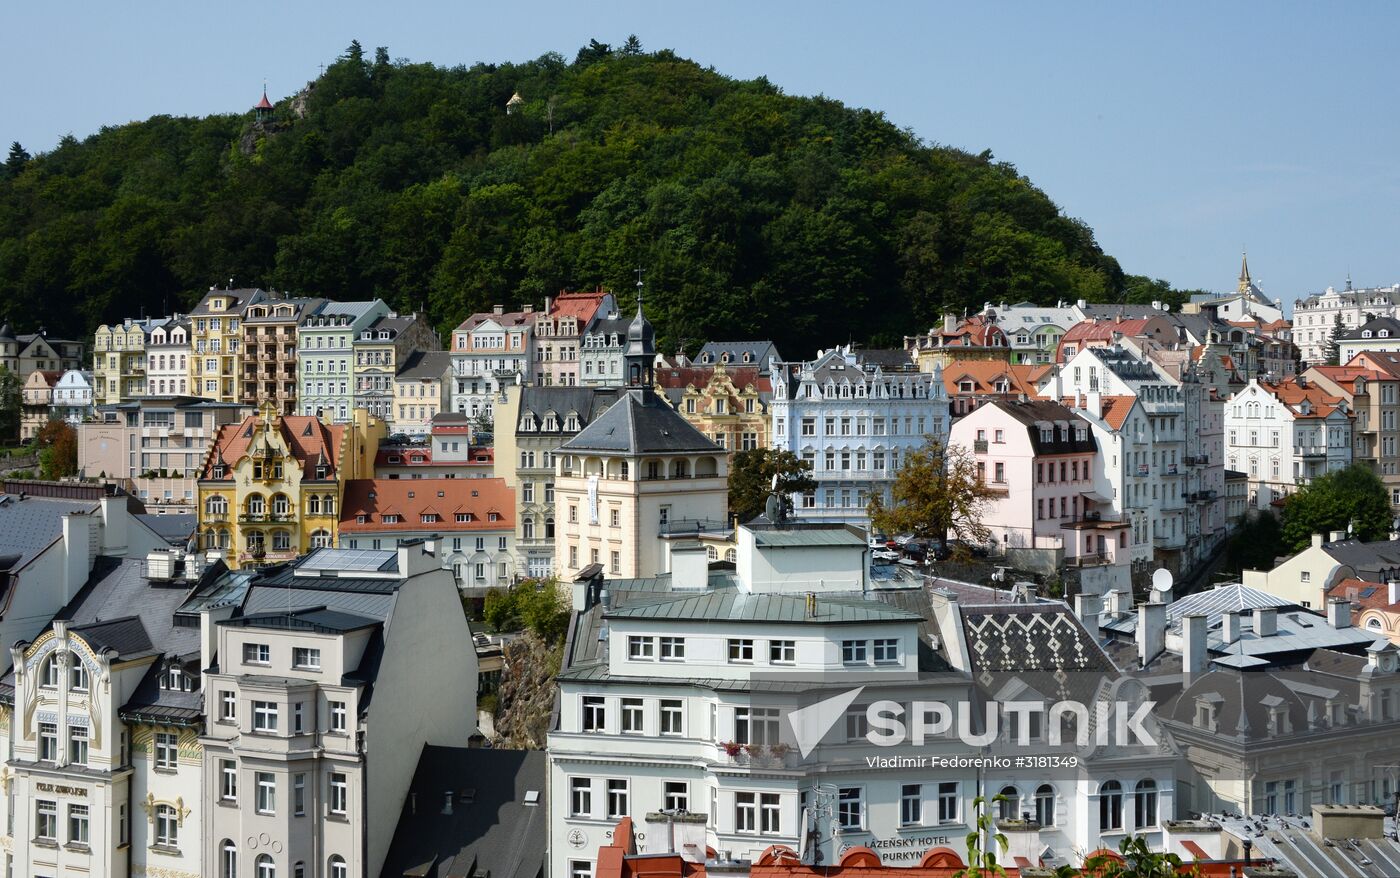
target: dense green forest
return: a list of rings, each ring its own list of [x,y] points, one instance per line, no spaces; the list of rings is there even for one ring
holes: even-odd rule
[[[716,338],[770,336],[794,356],[846,339],[883,344],[935,323],[943,309],[979,309],[985,301],[1141,301],[1176,297],[1165,282],[1125,275],[1084,223],[1066,216],[1009,163],[923,142],[879,114],[820,97],[791,97],[766,80],[736,81],[667,51],[647,52],[632,38],[617,48],[593,41],[570,60],[553,53],[527,63],[442,67],[391,59],[383,47],[368,57],[356,42],[305,91],[278,102],[268,121],[255,123],[254,114],[154,118],[62,141],[53,151],[31,157],[16,143],[0,172],[0,313],[22,330],[84,335],[104,321],[187,308],[213,283],[259,286],[342,299],[381,297],[400,310],[425,309],[441,330],[496,302],[513,307],[565,288],[608,286],[629,306],[637,266],[646,269],[648,308],[666,348]],[[507,114],[506,103],[518,91],[524,102]]]

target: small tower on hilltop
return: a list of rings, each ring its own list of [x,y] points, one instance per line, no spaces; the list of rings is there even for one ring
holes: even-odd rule
[[[1247,251],[1242,254],[1242,264],[1240,276],[1238,280],[1238,292],[1243,293],[1248,293],[1251,291],[1252,281],[1249,271],[1247,261]]]
[[[274,109],[267,96],[266,89],[266,84],[264,84],[261,100],[254,106],[255,114],[255,122],[263,122],[270,121]]]
[[[637,285],[637,307],[636,314],[628,329],[627,344],[624,354],[624,370],[628,387],[652,389],[654,385],[655,350],[655,334],[654,329],[643,313],[643,283],[640,277],[641,272],[639,268]]]
[[[522,107],[524,103],[523,99],[517,90],[506,103],[506,111],[507,115],[511,115]]]

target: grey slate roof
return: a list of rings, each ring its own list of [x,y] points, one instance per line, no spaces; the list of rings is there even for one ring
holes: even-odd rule
[[[1339,563],[1350,567],[1355,571],[1358,578],[1373,582],[1381,582],[1383,574],[1393,571],[1400,575],[1400,541],[1386,541],[1364,542],[1357,540],[1344,540],[1324,544],[1323,550]]]
[[[17,494],[1,494],[0,499],[0,555],[19,555],[19,561],[10,569],[17,569],[29,563],[62,535],[62,515],[74,512],[97,513],[100,506],[99,502],[28,496],[21,500]]]
[[[721,362],[722,354],[729,354],[728,364],[754,364],[759,366],[762,374],[768,374],[770,360],[783,361],[773,341],[761,340],[759,341],[719,341],[706,343],[691,361],[697,364],[708,365]],[[749,354],[749,359],[745,360],[745,354]]]
[[[526,386],[521,389],[520,416],[522,420],[527,413],[534,415],[536,429],[531,431],[520,431],[518,422],[515,426],[517,436],[536,436],[567,435],[563,429],[565,418],[571,412],[576,414],[581,428],[585,427],[616,401],[620,391],[616,388],[596,388],[573,386]],[[558,429],[552,432],[544,429],[546,412],[555,412]]]
[[[756,545],[774,547],[852,546],[864,547],[868,544],[865,538],[844,527],[827,527],[786,528],[752,527]]]
[[[211,289],[189,313],[196,316],[233,316],[238,317],[246,304],[253,300],[265,297],[267,293],[257,288],[241,288],[232,290],[218,289]],[[230,306],[222,311],[212,311],[207,303],[214,297],[220,297],[230,300]]]
[[[299,630],[321,633],[339,634],[381,624],[381,620],[325,607],[314,607],[286,612],[269,612],[247,615],[231,619],[224,623],[233,626],[285,630]]]
[[[649,389],[627,391],[600,416],[561,446],[561,451],[595,451],[633,454],[691,452],[722,452],[722,450]]]
[[[71,627],[70,631],[78,634],[92,646],[95,652],[113,651],[124,659],[136,658],[158,653],[141,619],[135,616]]]
[[[1369,339],[1362,333],[1371,331],[1370,339],[1378,338],[1380,330],[1388,330],[1388,339],[1400,339],[1400,320],[1386,316],[1373,318],[1356,328],[1340,333],[1338,337],[1340,340],[1353,341],[1364,341]]]
[[[451,353],[444,351],[415,351],[406,360],[395,376],[396,380],[439,379],[451,368]]]
[[[752,594],[733,591],[701,593],[689,596],[677,596],[651,603],[644,603],[604,613],[605,618],[640,618],[675,621],[696,620],[754,623],[801,623],[826,625],[874,622],[906,622],[920,619],[918,615],[877,601],[835,598],[827,594],[818,595],[815,614],[808,614],[805,595],[787,594]]]
[[[964,607],[962,614],[963,629],[974,672],[1076,671],[1113,672],[1115,668],[1108,657],[1074,614],[1061,602],[973,607]]]
[[[195,532],[198,516],[194,514],[136,514],[136,518],[144,523],[154,532],[172,546],[184,547]]]
[[[382,878],[400,878],[407,874],[429,878],[490,875],[494,878],[543,878],[544,857],[549,841],[546,795],[547,759],[543,751],[435,747],[425,745],[381,873]],[[443,814],[444,796],[449,790],[453,795],[452,814]],[[527,793],[535,793],[535,804],[527,803]]]

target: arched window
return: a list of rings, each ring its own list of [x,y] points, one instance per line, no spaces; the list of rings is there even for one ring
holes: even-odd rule
[[[219,878],[237,878],[237,847],[231,840],[225,839],[220,846],[220,867]]]
[[[271,856],[267,854],[261,854],[256,861],[256,878],[276,878],[276,868],[273,860]]]
[[[166,847],[174,847],[178,845],[178,816],[174,807],[166,804],[160,804],[155,807],[155,838],[156,844]]]
[[[535,529],[534,518],[530,516],[525,516],[522,521],[522,537],[526,540],[533,540]]]
[[[283,494],[278,494],[273,496],[272,505],[272,513],[277,516],[282,517],[289,515],[290,511],[290,502],[288,497]]]
[[[221,515],[227,513],[227,499],[222,495],[212,495],[205,500],[205,510],[207,514],[214,515]]]
[[[1136,784],[1134,795],[1135,819],[1135,826],[1139,828],[1156,826],[1158,819],[1158,795],[1156,781],[1150,778],[1141,780]]]
[[[554,518],[550,517],[545,519],[545,539],[553,539],[555,536],[555,522]]]
[[[211,528],[205,531],[203,535],[203,545],[205,549],[213,549],[217,547],[217,539],[216,532]]]
[[[265,512],[265,501],[261,494],[253,494],[248,497],[246,504],[247,511],[250,516],[262,516]]]
[[[331,546],[331,536],[329,531],[323,529],[319,529],[311,533],[311,548],[326,548]]]
[[[737,554],[735,549],[726,549],[724,560],[727,562],[734,563],[737,561]]]
[[[1122,829],[1123,818],[1122,809],[1122,785],[1116,780],[1105,781],[1101,786],[1099,794],[1100,826],[1100,831],[1114,831]]]
[[[1055,822],[1055,790],[1050,784],[1042,784],[1036,789],[1034,798],[1035,802],[1035,820],[1042,827],[1054,826]]]
[[[219,530],[217,540],[219,549],[228,550],[231,545],[231,536],[229,531],[225,530]]]
[[[338,855],[333,855],[329,861],[329,878],[348,878],[348,868],[344,859]]]
[[[47,658],[41,668],[40,681],[40,686],[44,688],[50,688],[55,689],[59,686],[60,672],[57,653]]]
[[[89,675],[79,656],[75,653],[69,653],[69,688],[74,691],[85,692],[89,690]]]
[[[312,515],[320,515],[320,495],[311,494],[309,498],[308,503],[308,512]]]
[[[274,530],[272,536],[273,550],[278,551],[289,551],[291,548],[291,535],[289,531],[283,530]]]
[[[333,495],[327,495],[322,499],[323,514],[327,516],[331,516],[335,514],[335,508],[336,500]]]
[[[998,794],[1002,801],[998,802],[998,820],[1015,820],[1020,818],[1020,802],[1021,798],[1018,788],[1009,785],[1002,788]]]
[[[718,550],[713,546],[707,546],[706,550],[707,554],[707,559],[710,561],[714,561],[718,560]]]

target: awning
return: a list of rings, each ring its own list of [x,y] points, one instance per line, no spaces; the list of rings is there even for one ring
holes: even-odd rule
[[[1092,491],[1081,491],[1081,496],[1093,502],[1100,503],[1106,503],[1111,502],[1109,498]]]

